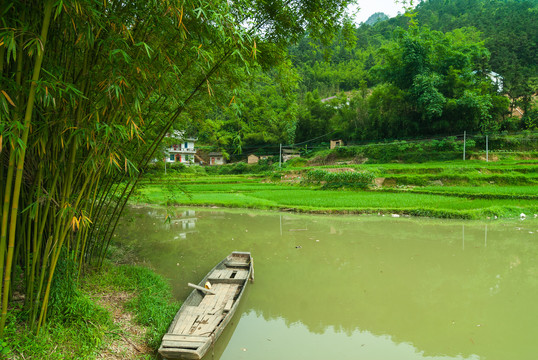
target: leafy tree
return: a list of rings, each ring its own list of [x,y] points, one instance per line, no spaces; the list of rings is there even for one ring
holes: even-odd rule
[[[445,34],[422,27],[412,25],[407,31],[399,30],[395,42],[386,46],[379,54],[384,61],[372,70],[377,73],[380,80],[391,84],[402,92],[397,98],[402,98],[408,104],[398,117],[399,125],[392,123],[398,129],[402,129],[401,136],[413,136],[423,134],[447,133],[451,131],[476,130],[480,126],[485,127],[497,114],[491,114],[493,97],[497,96],[494,89],[486,75],[487,69],[488,52],[474,29],[470,28],[459,29]],[[394,91],[383,93],[377,93],[376,96],[394,96]]]
[[[296,134],[296,141],[301,142],[316,138],[322,138],[334,132],[330,130],[329,121],[335,111],[334,107],[330,104],[322,102],[318,91],[314,90],[312,93],[308,92],[305,97],[303,104],[299,110]]]

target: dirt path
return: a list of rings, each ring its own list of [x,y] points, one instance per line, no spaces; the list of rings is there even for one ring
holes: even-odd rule
[[[127,301],[133,298],[134,294],[126,292],[115,292],[109,293],[96,294],[98,299],[97,302],[111,313],[114,322],[121,330],[113,333],[109,335],[107,343],[103,344],[104,351],[96,358],[102,360],[123,360],[140,359],[154,352],[145,344],[144,339],[146,332],[145,328],[135,323],[133,314],[125,310],[124,306]]]

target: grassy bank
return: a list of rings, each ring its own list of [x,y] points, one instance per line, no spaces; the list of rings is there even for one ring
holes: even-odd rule
[[[173,301],[168,283],[149,269],[139,266],[105,264],[103,271],[86,274],[78,283],[70,274],[66,265],[55,278],[55,294],[51,301],[51,311],[47,324],[37,337],[25,328],[26,313],[22,307],[23,299],[14,302],[18,308],[10,314],[5,338],[0,348],[0,358],[21,359],[157,359],[157,350],[161,339],[180,305]]]
[[[289,168],[250,177],[246,175],[199,175],[185,177],[181,173],[164,177],[152,177],[151,181],[146,181],[132,201],[173,205],[219,206],[284,210],[291,211],[321,213],[394,213],[433,217],[474,219],[492,217],[518,217],[521,213],[538,215],[538,162],[533,160],[488,163],[481,161],[462,161],[409,164],[352,164]],[[341,181],[338,190],[324,181],[314,184],[308,180],[312,169],[323,170],[331,174],[342,173],[341,178],[353,179],[357,173],[370,173],[375,180],[365,191]]]

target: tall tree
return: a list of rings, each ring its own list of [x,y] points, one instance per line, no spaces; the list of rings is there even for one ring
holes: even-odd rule
[[[399,89],[404,100],[407,104],[406,111],[397,115],[401,125],[396,127],[402,129],[401,136],[447,133],[451,131],[476,130],[481,127],[489,129],[496,114],[492,113],[493,98],[498,97],[497,90],[490,81],[488,75],[488,63],[489,53],[474,28],[463,28],[445,34],[412,24],[408,30],[399,30],[396,41],[385,47],[381,52],[382,61],[375,69],[381,81],[386,82]],[[378,93],[374,90],[375,96],[384,96]]]

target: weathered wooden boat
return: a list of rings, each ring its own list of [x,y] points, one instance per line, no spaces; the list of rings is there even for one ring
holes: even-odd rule
[[[194,289],[185,301],[176,315],[162,341],[159,352],[165,359],[201,359],[211,346],[215,342],[231,319],[236,310],[249,279],[253,279],[253,261],[250,252],[233,252],[214,267],[198,285],[188,284]]]

